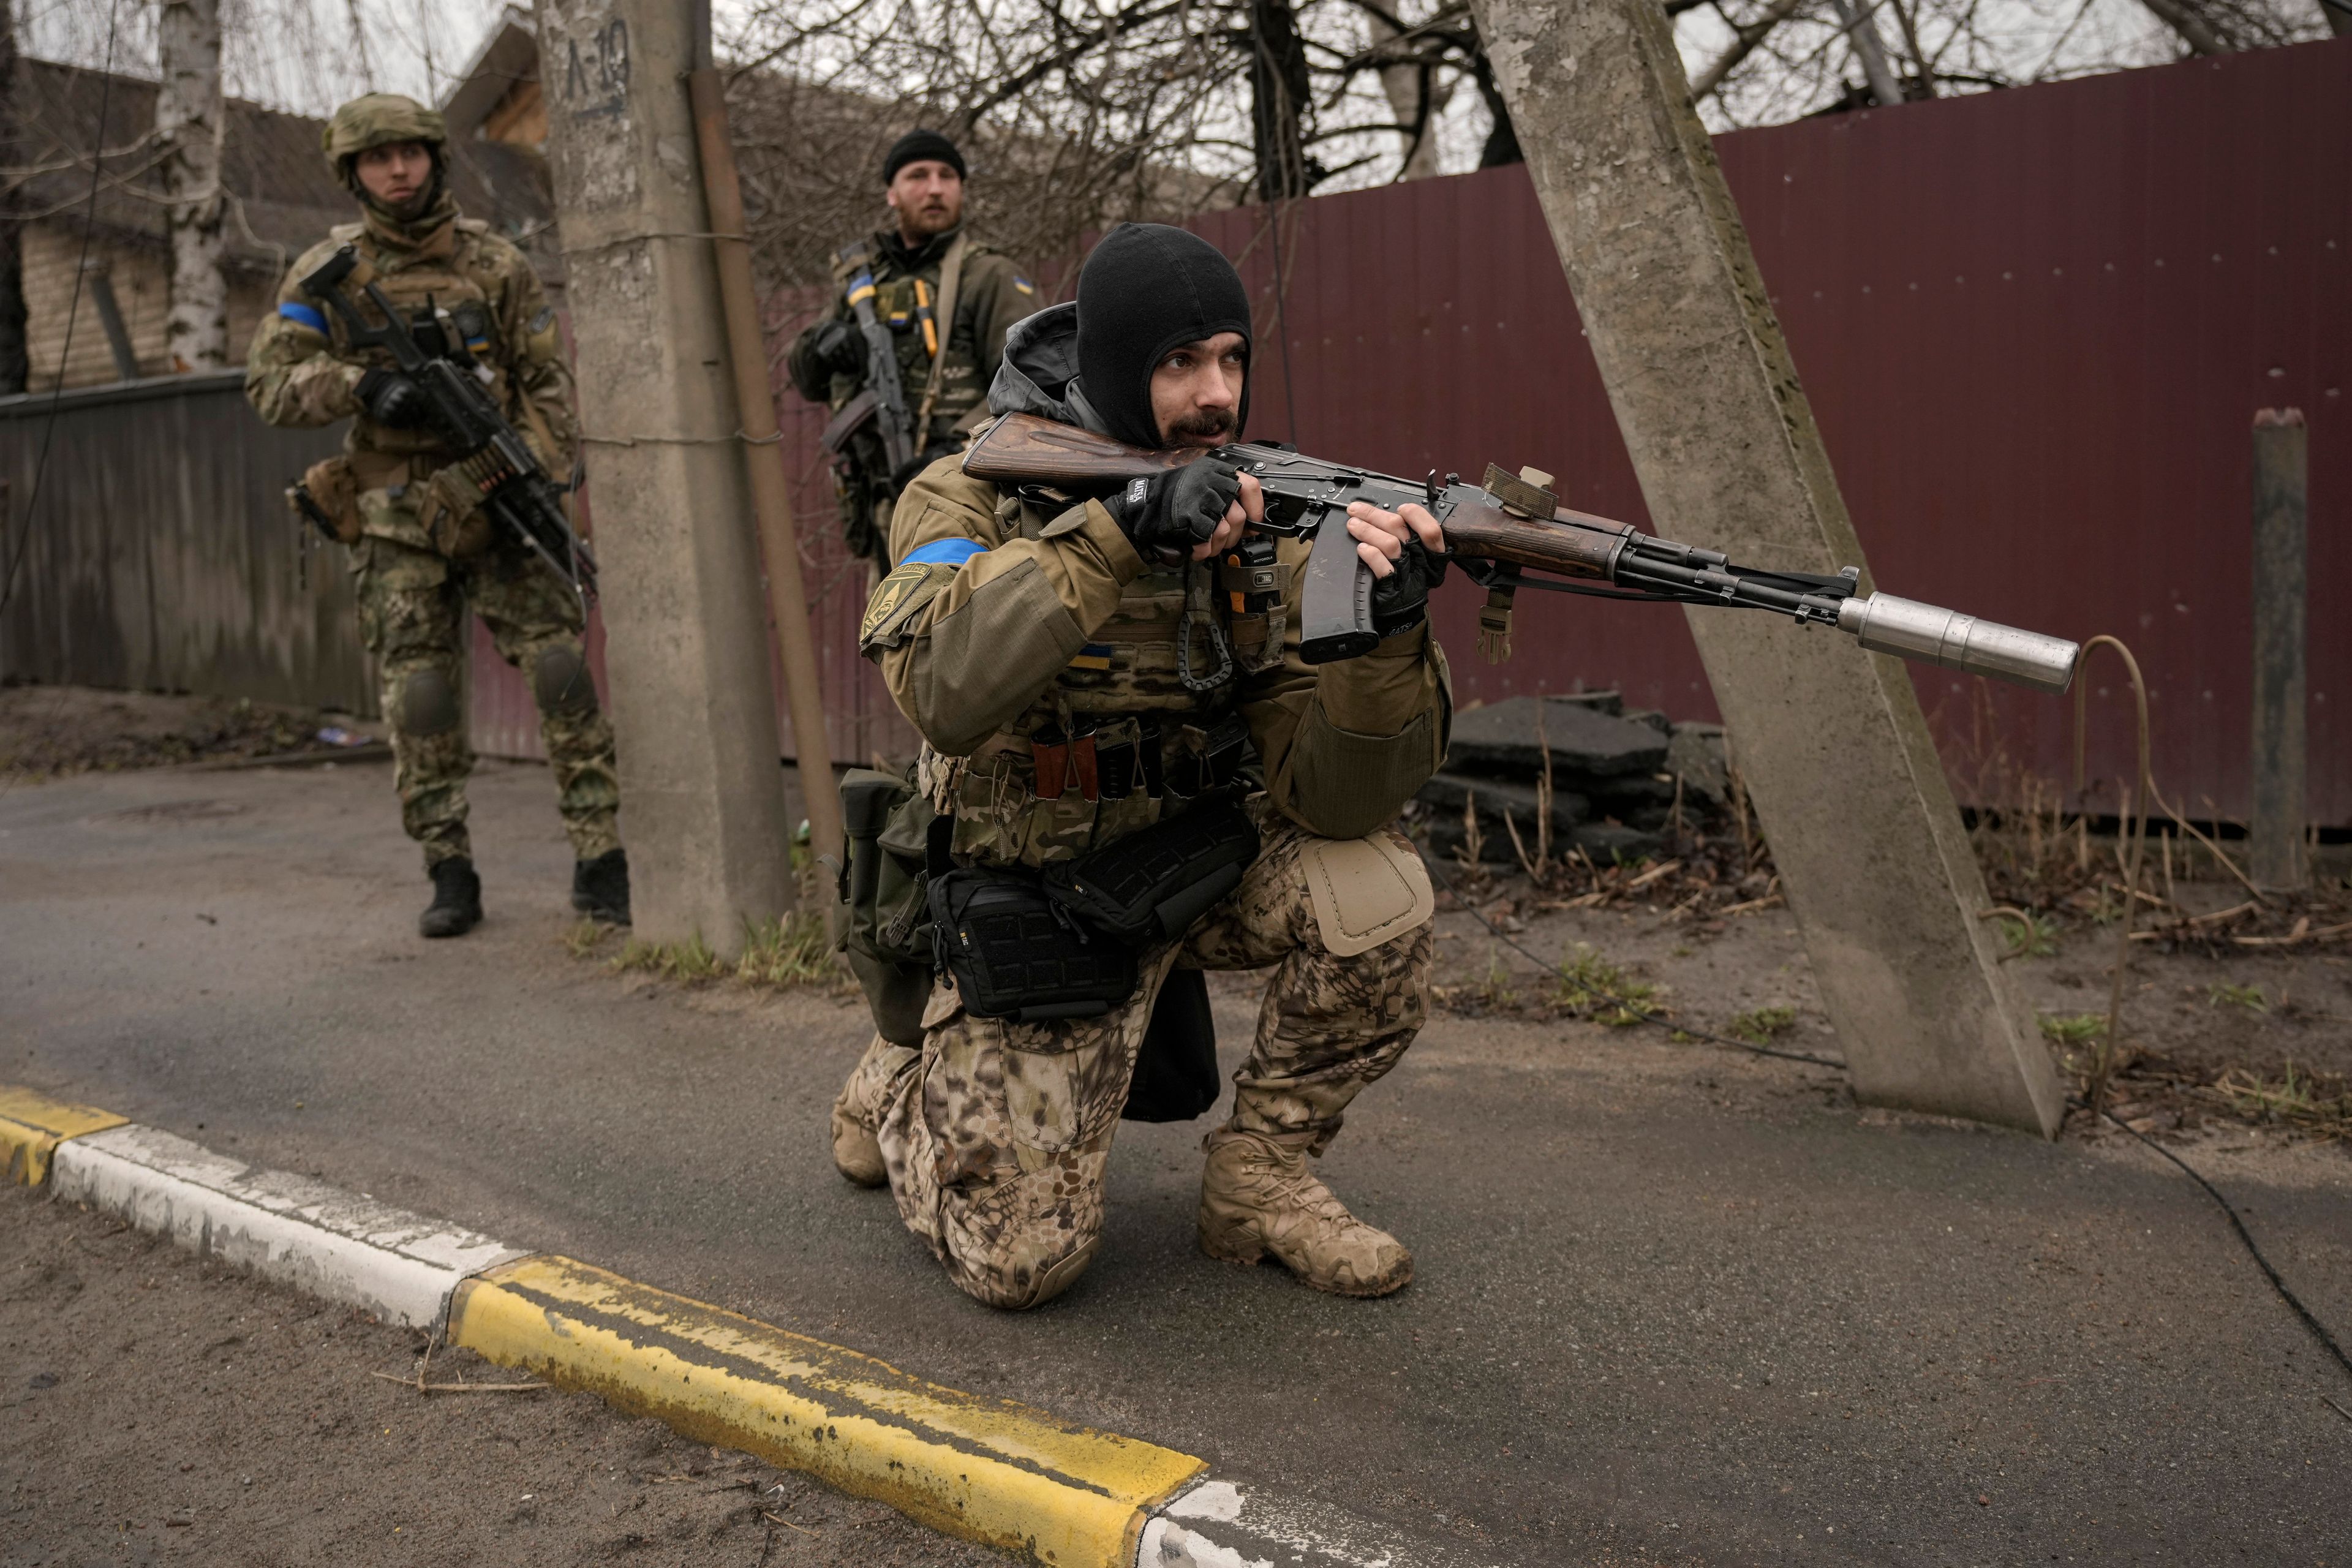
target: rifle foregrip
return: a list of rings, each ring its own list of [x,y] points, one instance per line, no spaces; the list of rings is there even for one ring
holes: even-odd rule
[[[1841,629],[1855,635],[1864,648],[2022,685],[2053,694],[2064,692],[2071,684],[2082,648],[2074,642],[1988,621],[1940,607],[1881,593],[1843,601],[1837,621]]]

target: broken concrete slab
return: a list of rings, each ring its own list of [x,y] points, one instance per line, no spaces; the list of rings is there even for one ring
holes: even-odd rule
[[[1665,763],[1668,737],[1652,724],[1601,712],[1595,704],[1572,697],[1515,698],[1459,712],[1454,716],[1446,769],[1530,778],[1540,776],[1546,749],[1550,752],[1556,784],[1576,778],[1600,779],[1654,773]]]
[[[1686,795],[1718,805],[1727,799],[1727,762],[1722,725],[1687,722],[1674,726],[1664,770],[1681,778]]]

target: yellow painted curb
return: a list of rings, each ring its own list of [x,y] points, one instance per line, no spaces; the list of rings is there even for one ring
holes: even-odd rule
[[[0,1152],[5,1152],[7,1180],[20,1184],[39,1185],[46,1182],[53,1152],[61,1141],[126,1124],[128,1118],[93,1108],[56,1101],[27,1089],[0,1084]]]
[[[918,1380],[880,1361],[651,1288],[574,1260],[546,1254],[502,1265],[460,1285],[451,1302],[448,1340],[501,1364],[527,1369],[710,1442],[745,1450],[888,1505],[929,1526],[1066,1568],[1131,1568],[1147,1510],[1206,1468],[1195,1457],[1073,1425],[1014,1402],[981,1398]]]

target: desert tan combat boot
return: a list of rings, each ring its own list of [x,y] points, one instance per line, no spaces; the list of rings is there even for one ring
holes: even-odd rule
[[[855,1185],[871,1188],[884,1185],[888,1176],[877,1136],[885,1098],[898,1071],[918,1056],[912,1049],[893,1045],[877,1036],[868,1046],[846,1080],[830,1112],[832,1155],[838,1172]]]
[[[1318,1289],[1351,1297],[1377,1297],[1398,1290],[1412,1279],[1412,1254],[1393,1237],[1356,1218],[1308,1167],[1302,1136],[1277,1138],[1225,1126],[1210,1133],[1204,1142],[1207,1156],[1198,1222],[1202,1248],[1213,1258],[1248,1266],[1270,1254],[1304,1283]]]

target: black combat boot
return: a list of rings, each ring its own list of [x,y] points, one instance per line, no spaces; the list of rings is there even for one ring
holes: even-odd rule
[[[573,908],[593,919],[621,926],[631,925],[629,875],[625,849],[614,848],[591,860],[576,861],[572,897]]]
[[[459,856],[436,862],[428,871],[436,890],[432,903],[419,919],[420,934],[427,938],[457,937],[469,931],[482,918],[479,879],[469,858]]]

